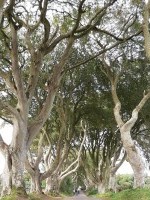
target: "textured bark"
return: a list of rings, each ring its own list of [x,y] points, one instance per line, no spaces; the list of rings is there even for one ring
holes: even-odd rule
[[[31,188],[30,192],[33,193],[42,193],[42,189],[41,184],[40,175],[41,175],[39,171],[36,171],[35,173],[31,175],[30,173],[31,177]]]
[[[140,153],[139,149],[136,146],[133,141],[130,134],[130,131],[126,131],[126,128],[122,127],[121,130],[121,136],[123,143],[123,145],[127,153],[127,155],[129,162],[130,163],[134,173],[134,188],[140,187],[144,187],[145,181],[145,166],[144,161],[141,154]]]
[[[108,165],[103,166],[103,169],[98,173],[102,173],[98,176],[97,174],[98,179],[97,188],[98,188],[98,192],[101,193],[105,193],[106,191],[107,190],[108,190],[109,179],[110,175],[110,169],[108,163],[106,164]]]
[[[5,163],[4,170],[1,176],[1,180],[2,186],[1,196],[3,196],[9,194],[10,194],[11,190],[12,182],[11,165],[11,158],[9,152],[9,148],[4,142],[0,134],[0,150],[5,159]]]
[[[49,177],[46,179],[46,187],[44,191],[45,194],[46,192],[46,194],[53,190],[52,179],[53,178]]]
[[[12,165],[12,186],[14,186],[16,188],[24,188],[24,181],[23,177],[25,166],[24,167],[25,163],[27,150],[26,147],[26,138],[27,130],[26,123],[20,119],[21,120],[18,120],[14,119],[13,127],[13,137],[12,142],[10,146],[10,150]]]
[[[101,181],[103,182],[98,183],[97,187],[98,191],[98,193],[102,194],[106,192],[106,185],[105,181]]]
[[[119,150],[115,152],[113,159],[111,168],[110,172],[109,183],[108,189],[111,191],[116,192],[116,173],[117,171],[123,163],[125,159],[127,154],[126,155],[126,151],[124,154],[121,160],[116,164],[116,162],[117,162],[120,155],[120,154],[122,147],[121,145],[118,149]]]
[[[52,192],[57,193],[59,193],[60,189],[60,185],[61,181],[59,179],[56,175],[54,175],[46,179],[46,187],[44,192],[48,194],[48,193]]]
[[[143,22],[143,26],[144,42],[146,55],[149,60],[150,60],[150,39],[149,24],[149,16],[150,12],[149,14],[150,10],[150,1],[148,0],[147,4],[146,2],[144,8]]]
[[[7,0],[1,0],[0,3],[0,23],[1,23],[3,12],[3,8],[4,4],[6,1]]]
[[[110,173],[109,182],[108,190],[109,189],[111,191],[116,192],[116,173]]]
[[[144,185],[145,174],[144,173],[145,169],[145,165],[141,155],[139,151],[131,137],[131,130],[138,118],[138,114],[146,102],[150,97],[150,92],[149,92],[143,96],[142,100],[140,102],[133,111],[132,114],[131,118],[126,122],[124,123],[121,116],[120,112],[121,108],[121,103],[118,98],[117,94],[116,89],[118,78],[117,76],[115,80],[111,79],[112,89],[112,96],[115,104],[114,113],[116,121],[120,130],[122,143],[123,143],[123,146],[127,154],[128,159],[134,172],[134,186],[135,188],[139,187],[143,187]]]
[[[30,175],[31,180],[31,184],[30,191],[32,193],[42,193],[41,180],[41,175],[40,171],[38,167],[38,164],[36,168],[36,165],[31,165],[31,164],[27,159],[25,165],[26,169]]]
[[[119,78],[120,74],[117,74],[114,76],[113,72],[110,70],[111,68],[106,62],[103,57],[103,62],[105,70],[105,75],[107,76],[111,83],[111,87],[112,97],[115,105],[114,110],[114,116],[121,134],[121,138],[123,145],[124,148],[127,154],[128,159],[134,172],[134,186],[135,188],[140,187],[144,187],[145,180],[144,182],[145,176],[144,172],[145,170],[145,165],[139,150],[132,139],[131,134],[131,130],[132,128],[135,124],[138,118],[138,114],[150,97],[150,91],[148,91],[146,95],[146,93],[143,94],[143,97],[139,104],[136,107],[132,112],[132,115],[130,119],[126,122],[123,121],[121,114],[121,103],[118,97],[117,92],[117,85]]]

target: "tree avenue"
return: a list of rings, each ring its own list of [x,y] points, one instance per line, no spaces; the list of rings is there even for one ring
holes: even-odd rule
[[[0,136],[0,148],[6,160],[4,174],[2,177],[2,189],[1,196],[6,195],[11,193],[13,188],[25,190],[24,183],[24,171],[26,166],[32,180],[32,191],[37,192],[42,192],[40,181],[46,179],[47,184],[45,190],[47,193],[50,189],[55,176],[56,183],[61,182],[63,178],[77,171],[81,160],[84,162],[86,155],[92,164],[86,163],[85,168],[88,177],[90,171],[96,167],[98,171],[94,172],[95,180],[93,180],[99,188],[100,193],[106,189],[110,180],[108,176],[114,174],[125,158],[126,154],[135,174],[135,187],[143,187],[144,183],[143,164],[130,134],[138,118],[138,114],[146,102],[150,97],[150,91],[146,92],[139,104],[133,111],[130,118],[128,112],[124,112],[125,123],[120,113],[121,105],[117,92],[117,86],[122,85],[126,88],[126,82],[119,83],[119,77],[123,70],[127,69],[126,63],[134,62],[140,58],[140,54],[143,49],[143,37],[142,33],[144,32],[145,44],[149,43],[149,31],[147,34],[147,28],[148,24],[147,19],[149,10],[145,6],[144,25],[142,31],[140,23],[141,12],[144,8],[140,4],[129,2],[129,7],[127,3],[114,0],[101,1],[93,0],[94,1],[81,0],[73,1],[45,0],[31,1],[10,0],[8,1],[1,1],[0,6],[0,85],[0,114],[1,118],[13,126],[13,137],[10,145],[6,145]],[[46,136],[49,141],[46,152],[48,158],[44,160],[46,168],[45,172],[41,175],[38,170],[39,163],[45,158],[43,145]],[[39,137],[38,150],[35,162],[33,162],[33,153],[30,152],[32,143],[44,129],[45,135]],[[115,165],[121,151],[122,144],[126,152],[119,165]],[[110,100],[110,91],[111,89],[114,105],[115,103],[114,113],[115,117],[112,121],[112,100]],[[89,152],[94,151],[91,146],[97,143],[99,139],[106,141],[96,145],[98,146],[93,155]],[[51,128],[46,129],[48,123],[55,126],[55,131]],[[121,141],[116,136],[119,127],[121,135]],[[92,132],[93,128],[98,131],[98,139]],[[89,139],[89,144],[85,154],[81,155],[85,148]],[[53,115],[55,120],[59,120],[58,126],[53,120]],[[139,160],[141,165],[137,166],[135,160]],[[57,132],[56,141],[52,134]],[[144,86],[146,91],[147,87],[147,78]],[[148,57],[147,46],[145,45],[147,58]],[[102,116],[100,120],[97,120],[99,114]],[[109,78],[111,87],[106,79]],[[129,112],[131,112],[130,106],[128,106]],[[47,163],[50,158],[52,162]],[[85,135],[90,131],[89,136]],[[148,62],[145,58],[143,62]],[[75,131],[77,126],[79,131]],[[84,133],[79,136],[79,132]],[[50,152],[50,147],[54,148]],[[115,125],[115,119],[118,127]],[[95,152],[97,156],[95,161]],[[143,66],[138,63],[139,67]]]

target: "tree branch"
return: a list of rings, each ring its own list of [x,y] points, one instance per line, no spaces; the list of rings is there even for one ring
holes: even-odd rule
[[[18,99],[19,104],[21,104],[23,108],[24,106],[24,104],[26,100],[24,89],[22,81],[21,74],[19,67],[18,58],[18,46],[17,31],[12,23],[11,24],[11,33],[12,39],[11,43],[12,47],[11,52],[12,68],[12,74],[14,78],[14,83],[15,81],[16,88],[15,88],[17,93]]]
[[[9,111],[7,112],[9,112],[15,116],[16,118],[20,119],[20,116],[17,110],[10,105],[6,102],[4,102],[1,98],[0,100],[0,105],[1,109],[5,109]]]
[[[150,60],[150,39],[149,24],[149,16],[150,4],[150,0],[148,0],[147,5],[145,1],[145,4],[144,8],[143,23],[143,28],[144,40],[146,55],[149,60]]]

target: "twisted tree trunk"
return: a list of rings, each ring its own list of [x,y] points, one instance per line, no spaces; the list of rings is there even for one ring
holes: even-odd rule
[[[118,98],[117,94],[116,89],[118,78],[117,76],[115,80],[112,80],[111,78],[112,90],[112,96],[115,104],[114,113],[116,121],[120,130],[122,143],[123,143],[123,146],[127,154],[128,159],[134,172],[134,186],[135,188],[140,187],[144,187],[145,181],[145,173],[144,175],[145,168],[144,159],[143,161],[142,155],[141,155],[139,150],[135,144],[131,136],[131,130],[138,118],[138,114],[146,102],[150,97],[150,90],[146,95],[145,93],[141,101],[135,109],[133,110],[131,118],[126,122],[124,123],[121,116],[120,112],[121,108],[121,104]]]
[[[131,136],[131,130],[132,128],[135,124],[138,118],[138,114],[139,112],[148,100],[150,97],[150,90],[149,90],[146,95],[145,92],[142,99],[140,102],[132,112],[132,116],[131,117],[128,121],[124,122],[121,115],[121,103],[118,97],[117,92],[117,85],[119,78],[120,74],[113,75],[115,74],[110,70],[111,68],[111,66],[107,64],[103,56],[103,62],[105,73],[106,77],[107,76],[111,83],[111,91],[113,100],[115,105],[114,110],[114,116],[121,134],[121,140],[123,144],[123,146],[127,154],[128,159],[131,166],[134,172],[134,186],[135,188],[140,187],[144,187],[145,181],[145,176],[144,172],[145,170],[145,166],[144,161],[141,155],[139,150],[135,144]]]

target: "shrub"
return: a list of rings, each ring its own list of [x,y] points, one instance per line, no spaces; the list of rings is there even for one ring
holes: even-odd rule
[[[60,188],[60,192],[68,195],[72,195],[73,193],[73,187],[74,189],[73,183],[71,177],[66,177],[62,182]]]
[[[96,195],[98,192],[97,188],[96,188],[92,186],[93,187],[89,187],[86,192],[88,196],[89,194],[89,196],[92,195]]]
[[[117,190],[120,191],[128,189],[132,189],[133,187],[133,182],[134,184],[133,180],[133,176],[131,175],[118,175],[117,178]]]

